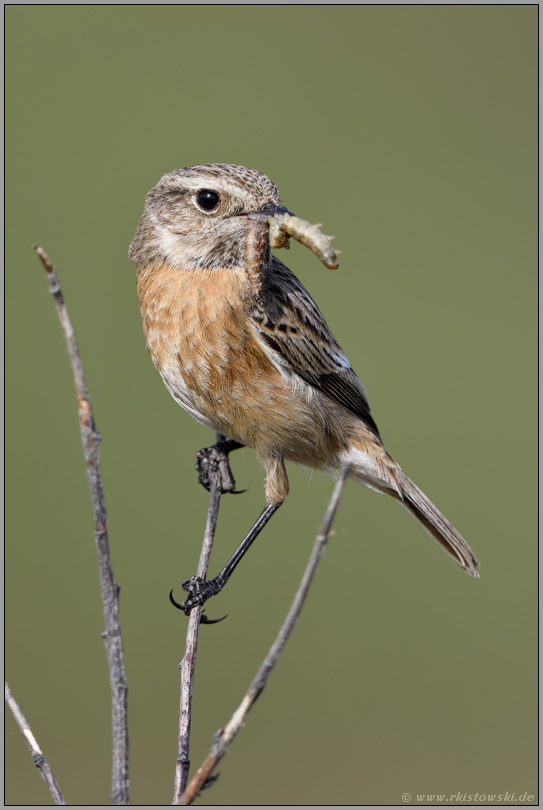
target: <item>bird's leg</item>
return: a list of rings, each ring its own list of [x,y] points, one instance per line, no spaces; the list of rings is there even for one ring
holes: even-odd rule
[[[210,472],[218,470],[220,475],[221,489],[221,494],[227,493],[238,494],[246,490],[239,491],[235,490],[236,484],[229,465],[228,454],[236,449],[242,448],[244,445],[232,439],[223,439],[214,445],[198,451],[196,458],[196,463],[195,467],[198,472],[198,483],[202,484],[209,492],[210,488]]]
[[[213,479],[219,490],[218,495],[227,493],[240,494],[235,488],[236,484],[230,468],[228,457],[229,453],[236,449],[242,448],[244,445],[232,439],[227,439],[221,433],[217,432],[215,445],[203,449],[197,452],[196,468],[198,472],[198,482],[210,492]],[[184,604],[180,604],[173,598],[173,589],[170,593],[170,601],[176,607],[189,615],[190,611],[186,609]],[[211,620],[202,613],[200,623],[212,624],[223,620]],[[203,604],[206,598],[218,591],[212,589],[207,596],[203,597],[200,601],[195,601],[195,604]],[[206,581],[196,575],[192,580],[207,585]]]
[[[207,581],[195,575],[181,584],[182,589],[188,591],[190,595],[181,606],[187,616],[197,605],[203,605],[206,600],[220,592],[223,588],[240,561],[261,531],[282,503],[276,504],[267,504],[261,514],[229,561],[222,570],[214,579]]]

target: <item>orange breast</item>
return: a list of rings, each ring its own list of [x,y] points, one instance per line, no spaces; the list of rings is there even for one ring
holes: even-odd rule
[[[138,273],[138,289],[145,336],[152,359],[174,397],[198,418],[244,443],[251,444],[251,436],[260,425],[262,404],[284,397],[284,380],[253,335],[248,318],[250,295],[246,273],[241,269],[209,270],[205,269],[181,270],[164,265],[158,268],[146,268]]]
[[[150,354],[166,385],[176,400],[199,421],[256,450],[262,461],[284,458],[312,467],[336,466],[337,453],[347,446],[349,433],[356,418],[295,376],[280,372],[253,332],[249,315],[254,296],[246,272],[240,268],[215,270],[200,269],[184,271],[164,265],[157,268],[139,269],[138,290],[144,330]]]

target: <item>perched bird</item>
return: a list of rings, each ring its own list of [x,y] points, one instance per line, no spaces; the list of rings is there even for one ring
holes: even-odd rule
[[[266,239],[262,246],[262,261],[256,269],[246,261],[248,219],[261,216],[265,234],[267,220],[276,212],[291,213],[279,205],[278,189],[267,176],[242,166],[225,164],[202,164],[167,173],[146,196],[145,206],[129,250],[129,258],[137,262],[137,284],[145,338],[153,361],[174,399],[201,423],[232,439],[227,450],[244,445],[255,450],[266,471],[266,506],[240,547],[218,576],[207,582],[195,576],[182,585],[191,594],[184,604],[185,613],[220,591],[246,550],[289,493],[285,460],[333,473],[346,461],[351,462],[350,477],[370,488],[390,495],[408,509],[431,535],[470,575],[478,576],[476,557],[462,537],[384,449],[363,387],[313,299],[293,273],[271,253]]]

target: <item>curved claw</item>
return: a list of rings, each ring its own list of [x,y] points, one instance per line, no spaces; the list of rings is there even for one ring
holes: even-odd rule
[[[211,619],[203,612],[200,617],[200,624],[207,624],[209,625],[218,623],[223,621],[227,616],[227,615],[215,620]],[[184,606],[176,601],[173,596],[173,588],[169,595],[170,602],[178,609],[186,613]]]
[[[217,623],[222,622],[226,617],[227,619],[227,614],[219,619],[214,620],[210,619],[209,618],[205,613],[202,613],[200,617],[200,624],[208,624],[208,625]]]
[[[234,492],[236,484],[229,465],[229,453],[236,449],[241,448],[243,445],[234,440],[228,439],[224,439],[209,447],[199,450],[196,456],[196,468],[198,472],[198,481],[209,492],[212,479],[215,478],[222,494]]]
[[[248,487],[242,490],[232,490],[227,494],[242,494],[247,492],[248,490],[249,492],[250,487]]]
[[[171,603],[178,609],[184,611],[183,605],[179,603],[174,599],[173,594],[173,588],[170,592],[169,597]]]

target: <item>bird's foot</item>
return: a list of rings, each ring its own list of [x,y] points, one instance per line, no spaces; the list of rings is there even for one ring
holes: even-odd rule
[[[170,593],[169,597],[172,604],[178,609],[183,611],[188,617],[194,607],[203,605],[206,600],[216,594],[221,590],[226,582],[218,577],[215,580],[207,581],[197,576],[193,576],[188,580],[182,583],[181,587],[193,595],[181,604],[177,602],[173,596],[173,589]],[[214,624],[220,622],[227,617],[225,616],[215,620],[211,619],[202,612],[200,619],[200,624]]]
[[[230,468],[228,454],[233,450],[244,446],[233,440],[226,440],[198,451],[196,458],[197,458],[195,467],[198,472],[198,481],[205,489],[210,490],[212,477],[217,473],[219,477],[221,494],[227,493],[240,494],[246,490],[236,491],[236,483]]]
[[[192,609],[197,606],[201,606],[211,597],[219,593],[224,586],[225,582],[221,578],[217,577],[211,580],[205,580],[198,576],[193,576],[181,584],[181,588],[191,595],[182,603],[182,608],[187,616],[189,615]]]

